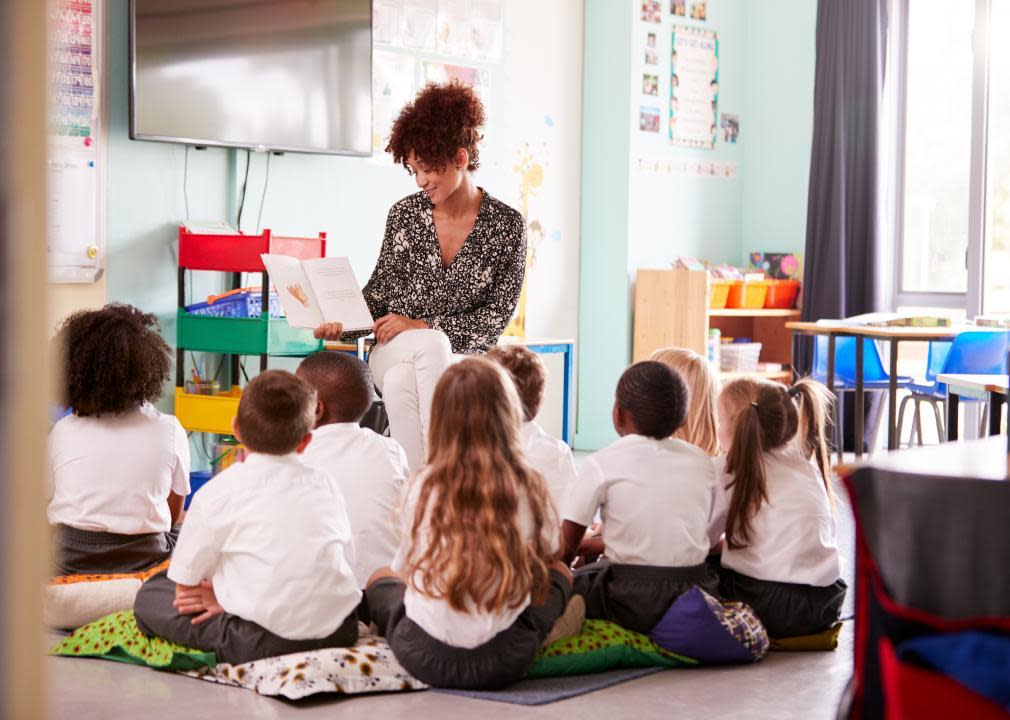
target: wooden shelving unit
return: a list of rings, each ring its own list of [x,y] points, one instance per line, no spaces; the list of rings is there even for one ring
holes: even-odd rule
[[[789,383],[792,377],[792,334],[785,326],[786,322],[799,319],[800,310],[760,309],[709,309],[711,291],[707,272],[678,269],[664,270],[638,270],[636,281],[633,356],[635,362],[648,359],[655,350],[664,347],[685,347],[706,355],[709,330],[718,327],[723,337],[747,337],[762,344],[760,362],[781,364],[782,370],[764,370],[753,373],[719,373],[724,381],[745,375]]]

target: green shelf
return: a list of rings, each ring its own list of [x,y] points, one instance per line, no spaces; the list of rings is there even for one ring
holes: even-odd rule
[[[177,336],[178,347],[186,350],[227,354],[248,355],[302,356],[323,350],[323,342],[314,338],[312,330],[290,327],[285,319],[251,318],[227,318],[189,314],[180,309],[178,313]]]

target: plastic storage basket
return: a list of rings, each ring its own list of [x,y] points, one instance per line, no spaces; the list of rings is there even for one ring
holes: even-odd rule
[[[723,372],[756,372],[758,364],[762,343],[748,342],[750,343],[725,343],[720,346],[720,367]]]
[[[736,309],[760,309],[764,307],[768,289],[768,281],[746,281],[740,280],[734,282],[729,289],[726,305],[727,308]]]
[[[729,291],[733,281],[721,279],[712,279],[710,288],[711,292],[709,304],[710,309],[722,309],[726,307]]]
[[[244,318],[257,318],[261,316],[262,302],[262,295],[261,290],[253,288],[245,288],[239,291],[235,291],[219,296],[210,296],[207,301],[186,306],[185,311],[190,314],[217,317]],[[278,318],[282,316],[282,309],[276,292],[271,292],[269,303],[270,318]]]

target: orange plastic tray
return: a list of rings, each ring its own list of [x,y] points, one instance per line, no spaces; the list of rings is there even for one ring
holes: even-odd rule
[[[800,287],[800,282],[793,280],[770,280],[764,304],[764,307],[770,309],[793,309]]]
[[[747,281],[739,280],[733,282],[729,289],[726,307],[736,309],[763,309],[768,291],[768,281]]]

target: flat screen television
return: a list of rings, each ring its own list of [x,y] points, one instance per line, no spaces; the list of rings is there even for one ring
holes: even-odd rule
[[[130,0],[130,137],[136,139],[293,152],[371,155],[371,0]]]

